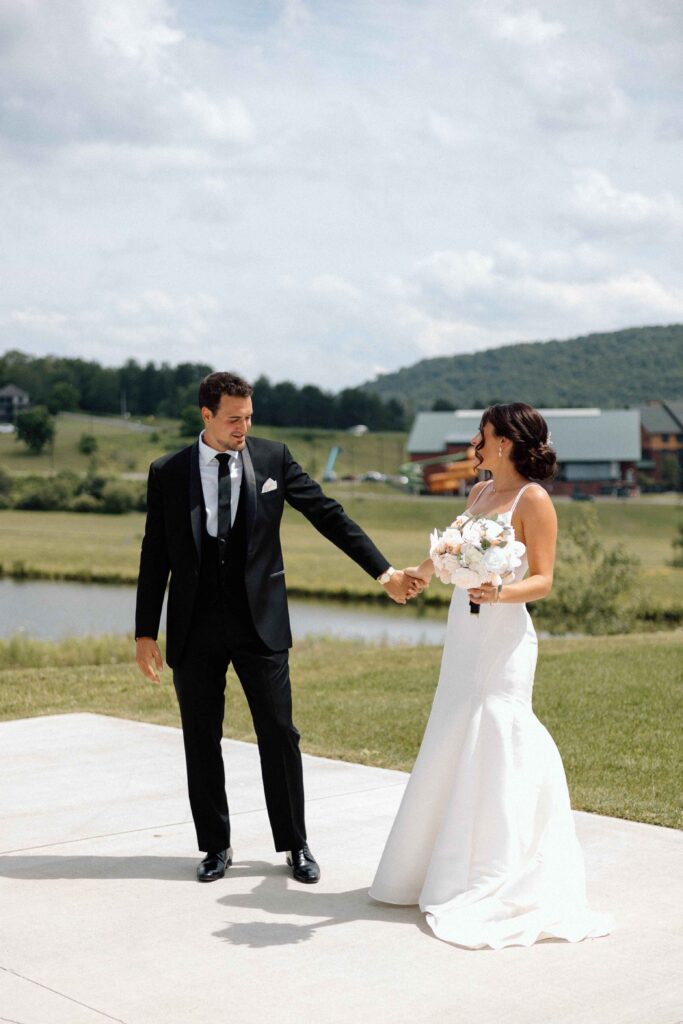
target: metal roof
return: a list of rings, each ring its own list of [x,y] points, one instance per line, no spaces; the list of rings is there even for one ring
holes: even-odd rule
[[[640,427],[640,412],[636,409],[603,410],[595,409],[538,409],[548,423],[551,434],[551,442],[561,462],[636,461],[641,458]],[[467,410],[465,415],[452,412],[427,412],[418,414],[412,428],[407,447],[409,454],[444,452],[447,444],[467,443],[477,433],[482,410]]]
[[[683,400],[676,400],[674,401],[666,401],[663,403],[669,413],[674,417],[678,424],[683,426]]]
[[[28,399],[28,394],[20,388],[12,384],[8,384],[1,388],[0,389],[0,397],[16,397]]]
[[[662,406],[657,404],[653,405],[641,406],[640,410],[641,421],[642,425],[647,432],[652,434],[673,433],[679,433],[681,429],[680,425],[668,411]]]
[[[431,453],[445,450],[445,437],[453,430],[456,423],[456,414],[452,411],[439,411],[435,412],[419,412],[415,418],[407,444],[408,453]]]

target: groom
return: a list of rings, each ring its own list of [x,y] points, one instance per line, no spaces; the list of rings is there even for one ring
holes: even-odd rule
[[[283,443],[248,436],[252,419],[252,386],[232,373],[218,372],[205,377],[198,390],[204,429],[195,443],[154,461],[149,470],[146,526],[142,543],[136,605],[136,661],[143,674],[158,684],[162,658],[156,641],[166,585],[170,574],[166,651],[180,708],[191,807],[200,850],[207,854],[197,868],[197,878],[205,883],[220,878],[231,863],[230,824],[221,747],[226,670],[231,661],[248,700],[258,742],[266,804],[276,851],[287,851],[287,861],[297,882],[317,883],[321,871],[306,842],[303,777],[298,733],[293,722],[287,651],[292,644],[279,528],[285,500],[382,585],[392,599],[403,604],[422,584],[393,569],[362,529],[301,469]]]

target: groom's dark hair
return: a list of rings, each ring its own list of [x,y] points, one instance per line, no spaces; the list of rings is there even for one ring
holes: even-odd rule
[[[198,398],[199,408],[208,407],[215,416],[218,409],[223,395],[239,397],[250,397],[254,390],[253,386],[237,374],[226,372],[213,372],[205,377],[199,385]]]

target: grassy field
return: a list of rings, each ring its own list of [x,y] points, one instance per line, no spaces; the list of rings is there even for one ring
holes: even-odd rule
[[[535,712],[551,732],[563,756],[574,808],[679,828],[683,826],[679,732],[683,684],[683,631],[664,634],[541,641],[534,700]],[[379,647],[343,641],[317,640],[298,644],[291,655],[296,720],[306,752],[356,762],[410,771],[422,736],[438,675],[440,650],[430,647]],[[52,644],[18,638],[0,644],[0,719],[86,711],[175,726],[179,721],[169,670],[165,668],[160,688],[145,681],[132,662],[132,640],[119,637],[95,637]],[[254,738],[246,702],[233,673],[229,674],[225,735],[251,742]]]
[[[118,582],[135,582],[145,515],[134,512],[123,516],[81,515],[74,513],[0,510],[0,565],[5,573]],[[668,505],[625,503],[595,503],[602,536],[610,544],[619,543],[642,560],[639,576],[639,594],[647,605],[662,608],[683,607],[683,569],[670,567],[671,543],[682,511]],[[464,504],[459,500],[402,495],[383,486],[352,491],[349,485],[334,485],[326,488],[343,502],[346,511],[366,529],[387,557],[397,565],[413,564],[424,556],[429,532],[434,526],[444,526]],[[300,514],[286,508],[282,533],[288,584],[292,592],[382,597],[375,583],[312,528]],[[581,509],[571,503],[557,504],[561,531]],[[428,595],[447,601],[450,592],[437,581],[432,584]]]
[[[193,439],[179,435],[177,421],[148,419],[140,422],[65,413],[57,417],[54,451],[45,450],[40,456],[33,455],[11,435],[0,434],[0,464],[12,473],[46,473],[67,469],[83,473],[89,468],[90,457],[78,452],[78,441],[83,433],[93,434],[98,440],[97,462],[100,469],[114,473],[129,472],[146,472],[150,462],[158,456],[181,447]],[[405,459],[406,434],[397,432],[371,433],[363,437],[354,437],[345,431],[331,431],[312,428],[285,428],[254,425],[254,433],[287,443],[294,456],[314,476],[322,476],[332,445],[342,448],[334,469],[340,475],[358,475],[370,470],[394,474]]]
[[[121,517],[2,510],[0,514],[0,568],[6,574],[123,582],[135,582],[144,517],[136,512]],[[0,435],[0,464],[15,473],[47,472],[67,468],[84,473],[90,461],[76,449],[81,433],[94,433],[99,442],[98,465],[106,471],[144,474],[152,458],[183,444],[174,421],[134,422],[63,413],[59,418],[54,452],[34,457],[9,435]],[[639,592],[644,604],[653,609],[683,609],[683,569],[671,568],[671,542],[683,513],[683,504],[660,504],[643,501],[595,502],[602,538],[609,544],[619,544],[640,558]],[[465,503],[459,499],[409,496],[382,485],[342,483],[326,488],[342,501],[348,513],[366,529],[391,561],[398,565],[413,564],[424,556],[430,529],[447,524]],[[292,593],[328,594],[332,596],[382,597],[375,583],[319,535],[297,514],[288,509],[282,525],[288,584]],[[321,475],[332,444],[343,447],[336,468],[340,475],[370,470],[395,471],[404,458],[405,434],[371,434],[357,438],[345,432],[263,427],[263,433],[288,443],[293,453],[313,475]],[[557,503],[561,531],[582,511],[580,506],[567,501]],[[429,589],[428,600],[446,602],[450,592],[437,582]]]

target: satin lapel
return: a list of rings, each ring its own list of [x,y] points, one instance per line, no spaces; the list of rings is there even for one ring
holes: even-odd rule
[[[190,451],[190,511],[192,532],[198,560],[201,561],[201,529],[202,501],[201,482],[199,464],[199,444],[196,440]]]
[[[247,440],[247,443],[242,451],[243,473],[242,485],[245,489],[246,509],[247,549],[249,549],[253,527],[256,518],[257,504],[257,493],[254,468]]]

